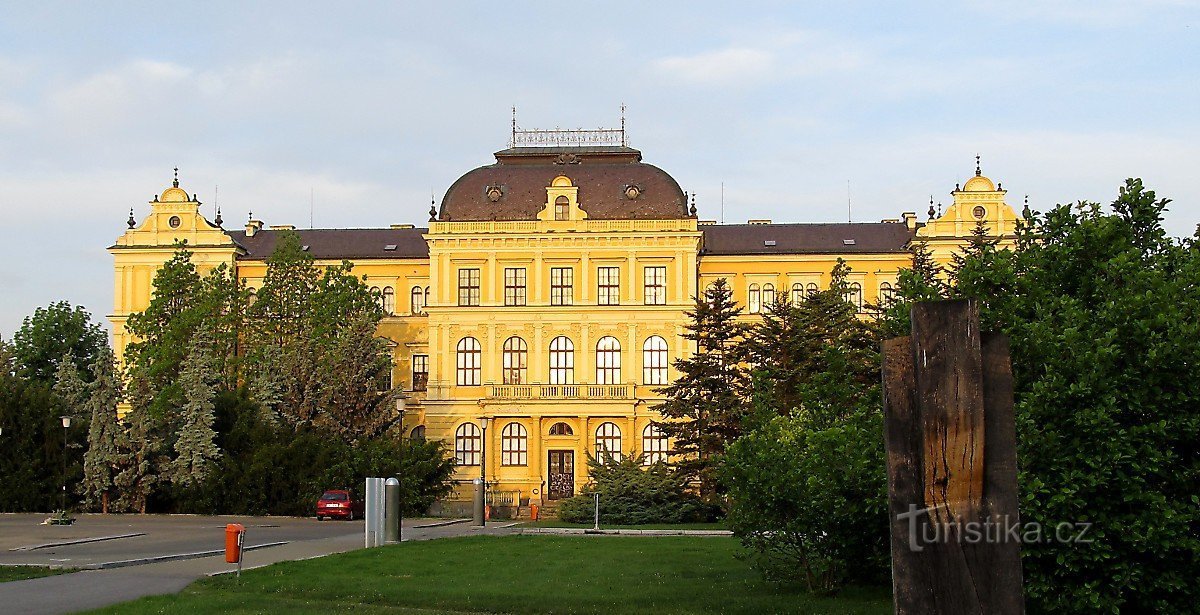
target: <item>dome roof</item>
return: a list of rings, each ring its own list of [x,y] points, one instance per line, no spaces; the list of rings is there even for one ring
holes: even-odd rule
[[[166,189],[159,198],[159,201],[164,202],[189,202],[192,200],[186,191],[175,186]]]
[[[987,176],[977,175],[967,181],[963,187],[963,191],[970,192],[996,191],[995,184]]]
[[[591,219],[675,219],[688,217],[686,196],[674,178],[658,167],[641,162],[640,151],[625,147],[602,146],[598,147],[532,147],[512,148],[495,153],[497,163],[469,171],[452,184],[444,196],[437,220],[444,221],[534,220],[546,205],[547,190],[558,176],[566,176],[578,190],[578,203]]]

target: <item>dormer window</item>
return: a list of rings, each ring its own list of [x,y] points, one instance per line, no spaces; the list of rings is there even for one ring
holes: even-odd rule
[[[569,208],[569,199],[565,196],[560,196],[555,199],[554,219],[557,221],[564,221],[569,220],[570,215]]]

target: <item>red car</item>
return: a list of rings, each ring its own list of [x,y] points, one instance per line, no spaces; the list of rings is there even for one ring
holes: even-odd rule
[[[338,518],[352,520],[361,517],[363,513],[363,502],[352,498],[350,491],[346,490],[326,490],[318,500],[316,506],[316,516],[317,520]]]

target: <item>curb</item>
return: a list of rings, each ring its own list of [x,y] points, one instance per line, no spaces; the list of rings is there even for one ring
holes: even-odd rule
[[[471,520],[464,518],[462,519],[454,519],[411,526],[411,529],[422,529],[440,527],[464,523],[465,523]]]
[[[78,567],[83,570],[100,570],[142,565],[154,563],[194,559],[223,554],[225,549],[214,550],[190,553],[174,554],[108,562],[90,564]],[[244,547],[243,552],[288,544],[291,541],[282,541]]]
[[[637,529],[607,529],[579,528],[526,528],[519,531],[520,535],[613,535],[657,537],[666,536],[729,537],[733,535],[732,531],[726,530],[686,530],[652,529],[641,530]]]
[[[125,534],[77,539],[16,547],[8,550],[21,552],[30,551],[46,548],[58,547],[122,539],[141,536],[145,536],[145,532],[138,532]]]

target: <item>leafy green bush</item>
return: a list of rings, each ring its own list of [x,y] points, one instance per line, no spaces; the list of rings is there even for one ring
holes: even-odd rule
[[[711,517],[711,511],[701,503],[699,498],[688,490],[687,478],[661,463],[645,466],[641,455],[601,462],[589,455],[588,460],[592,481],[581,490],[581,494],[561,502],[559,510],[560,520],[578,523],[590,523],[594,520],[595,494],[600,495],[600,523],[613,525],[633,525],[657,523],[677,523],[703,521]]]

